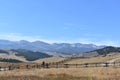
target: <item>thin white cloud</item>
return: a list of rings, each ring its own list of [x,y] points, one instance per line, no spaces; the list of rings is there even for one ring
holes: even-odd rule
[[[96,42],[95,44],[99,45],[103,45],[112,46],[119,46],[119,42],[114,40],[103,40],[105,41]]]
[[[0,39],[4,39],[14,41],[27,40],[33,42],[33,41],[42,40],[42,38],[41,40],[39,36],[33,36],[35,37],[31,36],[24,36],[20,34],[16,33],[10,33],[8,34],[0,34]]]
[[[85,38],[81,38],[80,40],[79,38],[79,42],[86,44],[92,44],[101,45],[114,46],[119,46],[120,42],[119,44],[119,41],[107,39],[103,40],[98,40],[96,41],[92,39]]]

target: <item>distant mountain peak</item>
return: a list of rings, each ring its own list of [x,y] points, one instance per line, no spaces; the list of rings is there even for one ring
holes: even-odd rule
[[[23,40],[18,41],[21,43],[31,43],[29,41]]]
[[[38,41],[30,42],[25,40],[17,41],[2,40],[0,40],[0,48],[15,49],[23,49],[32,50],[41,51],[54,52],[67,54],[65,53],[70,54],[78,53],[85,52],[86,52],[102,48],[106,47],[104,46],[98,46],[93,44],[89,44],[75,43],[56,43],[50,44],[42,41]]]

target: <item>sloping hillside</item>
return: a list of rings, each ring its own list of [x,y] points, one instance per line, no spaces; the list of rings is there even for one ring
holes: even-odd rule
[[[79,64],[90,63],[94,63],[98,62],[96,63],[103,62],[109,62],[120,61],[120,48],[119,47],[115,47],[109,46],[108,47],[104,47],[106,48],[99,49],[92,51],[84,53],[81,54],[81,53],[77,55],[74,55],[73,58],[66,62],[66,63],[71,64]]]
[[[11,50],[16,52],[18,53],[14,55],[19,56],[23,56],[27,59],[25,60],[31,61],[36,60],[42,58],[52,57],[52,56],[45,53],[40,52],[36,52],[28,50],[19,49],[17,50]]]
[[[100,55],[106,55],[113,52],[116,53],[116,52],[120,52],[120,48],[119,47],[115,47],[109,46],[104,48],[96,50],[95,51]],[[93,50],[92,52],[94,52]]]
[[[102,55],[102,56],[106,56],[108,54],[115,53],[117,53],[115,54],[120,53],[120,48],[119,47],[115,47],[109,46],[101,49],[99,49],[92,51],[84,53],[81,53],[74,56],[75,57],[94,57]]]
[[[38,59],[45,58],[52,57],[52,56],[42,52],[38,52],[27,50],[20,49],[16,50],[12,49],[6,50],[8,49],[4,50],[6,49],[0,49],[0,58],[2,59],[12,59],[19,60],[24,62],[37,60]],[[4,61],[5,60],[3,60],[3,61]]]

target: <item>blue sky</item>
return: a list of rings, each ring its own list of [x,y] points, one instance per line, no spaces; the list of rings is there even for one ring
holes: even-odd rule
[[[120,36],[119,38],[120,30],[120,0],[0,0],[0,39],[6,39],[14,41],[23,40],[21,39],[32,41],[38,40],[45,41],[51,43],[58,42],[79,43],[91,43],[99,45],[109,45],[120,46]]]

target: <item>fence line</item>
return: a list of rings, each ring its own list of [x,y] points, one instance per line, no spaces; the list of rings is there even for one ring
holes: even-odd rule
[[[17,69],[34,69],[47,68],[83,68],[96,67],[120,67],[120,62],[114,62],[110,63],[106,62],[104,63],[92,63],[78,64],[70,64],[56,63],[48,63],[43,65],[41,64],[34,64],[30,65],[32,64],[27,64],[23,66],[10,65],[6,67],[0,67],[0,71],[12,70]]]

